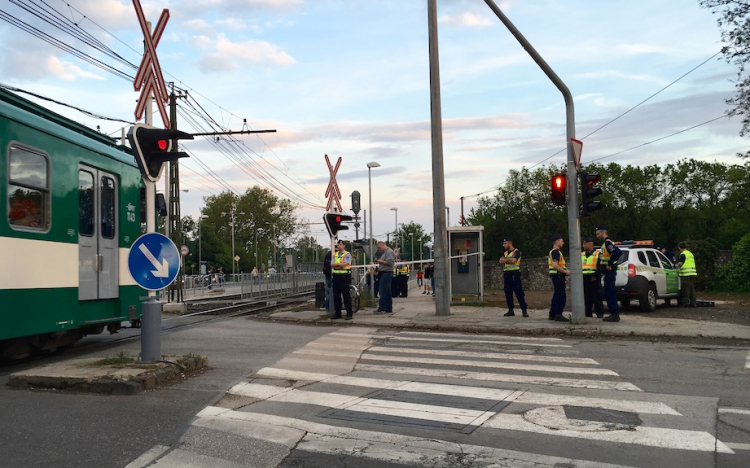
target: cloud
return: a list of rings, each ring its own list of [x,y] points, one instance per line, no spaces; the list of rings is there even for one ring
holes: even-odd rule
[[[232,72],[238,69],[240,62],[256,65],[291,65],[296,63],[295,59],[275,45],[265,41],[257,40],[250,40],[243,42],[233,42],[221,33],[215,41],[205,36],[199,36],[193,39],[195,43],[206,49],[213,49],[212,53],[205,54],[198,59],[198,68],[204,73],[211,73]]]
[[[438,19],[439,23],[451,26],[466,27],[484,27],[492,25],[492,21],[486,17],[481,17],[478,15],[470,12],[466,12],[461,14],[445,16]]]
[[[180,2],[179,7],[180,14],[188,17],[203,14],[207,11],[215,11],[217,10],[229,12],[233,14],[241,13],[254,12],[265,10],[294,10],[304,5],[304,0],[185,0]]]
[[[640,55],[644,54],[665,53],[668,51],[665,48],[651,44],[624,44],[617,47],[627,55]]]
[[[92,72],[88,72],[69,62],[63,61],[53,56],[48,56],[46,66],[50,74],[51,74],[65,80],[70,81],[80,78],[86,78],[104,81],[105,77]]]

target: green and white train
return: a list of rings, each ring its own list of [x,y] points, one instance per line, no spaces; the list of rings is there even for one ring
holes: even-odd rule
[[[114,333],[125,320],[138,327],[141,316],[139,296],[143,294],[127,270],[128,249],[141,233],[142,177],[130,152],[110,138],[5,90],[0,89],[0,200],[0,309],[0,357],[21,356],[57,349],[72,344],[86,335],[101,333],[105,328]]]

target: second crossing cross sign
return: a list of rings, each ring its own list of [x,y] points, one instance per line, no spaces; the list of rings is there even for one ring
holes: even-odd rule
[[[328,199],[326,207],[326,211],[330,211],[331,207],[335,203],[340,214],[343,210],[340,201],[341,197],[342,197],[336,181],[336,174],[341,164],[341,157],[338,158],[335,168],[331,165],[328,155],[326,153],[325,158],[331,177],[325,195]]]

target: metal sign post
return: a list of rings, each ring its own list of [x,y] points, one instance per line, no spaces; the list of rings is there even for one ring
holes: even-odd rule
[[[169,96],[156,53],[156,48],[161,38],[169,18],[169,10],[164,8],[152,35],[150,24],[146,19],[139,0],[132,0],[138,21],[144,36],[144,54],[134,80],[134,91],[141,91],[135,111],[135,119],[140,120],[145,115],[145,123],[151,126],[152,118],[151,105],[152,95],[157,105],[161,117],[166,129],[171,126],[165,104],[168,100]],[[142,303],[141,361],[152,362],[161,359],[161,343],[160,339],[161,329],[162,303],[157,300],[155,291],[162,288],[154,289],[141,285],[148,291],[149,301]],[[156,229],[155,198],[155,184],[144,175],[143,179],[146,193],[146,233],[155,233]],[[131,247],[129,256],[146,255],[144,251],[136,251],[136,242]],[[179,253],[174,264],[179,272]],[[131,270],[131,274],[135,279],[139,272]],[[159,260],[156,256],[152,254],[152,258]],[[176,252],[176,246],[170,241]]]

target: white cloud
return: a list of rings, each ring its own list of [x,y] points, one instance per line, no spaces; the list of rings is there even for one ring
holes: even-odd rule
[[[492,25],[492,21],[487,17],[481,17],[476,14],[469,12],[462,13],[464,14],[444,16],[438,19],[440,23],[452,26],[471,27],[483,27]]]
[[[82,78],[94,79],[104,81],[105,78],[95,73],[85,71],[76,65],[66,61],[63,61],[54,56],[50,56],[47,58],[46,67],[50,74],[67,81],[71,81]]]
[[[624,44],[617,47],[621,50],[628,55],[639,55],[643,54],[666,53],[667,51],[665,48],[651,44]]]
[[[255,40],[250,40],[240,43],[231,42],[225,35],[219,35],[216,45],[216,51],[221,54],[226,54],[243,60],[250,63],[269,63],[279,65],[289,65],[297,62],[290,55],[285,52],[280,50],[278,46],[265,41]]]

